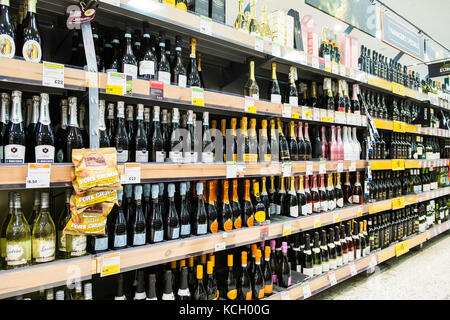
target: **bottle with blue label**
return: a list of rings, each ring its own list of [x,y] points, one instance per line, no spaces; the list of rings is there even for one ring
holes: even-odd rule
[[[207,228],[208,220],[204,202],[203,197],[203,184],[202,182],[198,182],[196,186],[198,201],[197,207],[194,220],[193,229],[193,234],[196,235],[202,235],[207,233]]]
[[[165,220],[166,234],[166,240],[172,240],[180,238],[180,226],[179,217],[176,208],[174,199],[175,191],[175,184],[171,183],[168,186],[168,195],[169,201],[168,212],[167,216]]]
[[[138,246],[146,244],[146,221],[142,209],[141,201],[142,199],[142,192],[143,190],[142,185],[135,185],[134,190],[135,210],[129,222],[129,226],[130,234],[129,241],[131,246]]]
[[[123,193],[122,189],[117,191],[118,197],[118,202],[119,204],[118,209],[112,217],[112,222],[110,226],[109,239],[109,247],[112,249],[122,249],[127,247],[127,222],[124,214],[123,205]]]
[[[104,252],[108,250],[109,243],[108,242],[108,223],[106,223],[105,226],[105,235],[91,236],[88,237],[88,242],[87,244],[89,253],[94,254]]]
[[[150,215],[149,213],[148,228],[147,232],[148,238],[148,243],[155,243],[163,241],[164,237],[164,233],[163,218],[160,209],[158,196],[159,194],[159,188],[158,184],[154,184],[151,188],[152,202],[152,210]]]
[[[189,237],[191,234],[191,213],[189,209],[190,205],[189,206],[189,201],[186,194],[187,190],[187,183],[183,182],[181,183],[180,184],[180,194],[181,198],[180,211],[180,219],[179,217],[180,223],[180,237],[183,238]]]

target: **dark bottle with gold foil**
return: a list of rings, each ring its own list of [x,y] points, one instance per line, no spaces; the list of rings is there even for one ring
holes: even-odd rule
[[[265,222],[266,218],[266,213],[265,206],[260,196],[259,187],[259,182],[255,181],[254,181],[253,185],[254,201],[253,205],[255,214],[254,213],[254,217],[255,225],[261,225]]]
[[[233,225],[234,229],[240,229],[242,226],[242,212],[241,205],[239,201],[238,192],[238,180],[233,178],[232,185],[233,183],[232,188],[233,188],[231,205],[233,220]]]
[[[229,254],[227,258],[227,264],[228,268],[227,275],[225,281],[225,286],[223,292],[225,296],[224,297],[225,299],[230,300],[236,300],[237,296],[237,282],[234,274],[233,265],[233,255]]]
[[[218,224],[219,219],[216,205],[217,197],[217,193],[215,189],[215,181],[209,181],[208,184],[208,200],[207,204],[208,224],[208,232],[211,233],[217,233],[219,228],[219,222]]]
[[[279,161],[282,162],[290,161],[291,160],[290,156],[289,147],[288,143],[283,133],[282,123],[281,122],[280,118],[277,118],[277,125],[279,137]]]
[[[289,140],[288,138],[290,156],[292,161],[299,161],[300,159],[298,147],[298,143],[295,134],[295,125],[294,121],[291,121],[289,125],[290,131]]]
[[[220,226],[222,231],[229,231],[233,229],[233,213],[232,208],[230,204],[229,197],[229,184],[228,180],[223,180],[222,183],[222,193],[221,212],[220,221],[221,225]],[[213,191],[217,192],[216,190]]]
[[[238,289],[238,299],[241,300],[252,300],[252,290],[250,278],[247,269],[247,252],[242,250],[241,255],[241,265],[240,276],[239,276],[237,285]]]
[[[16,50],[14,26],[10,21],[9,11],[10,1],[8,0],[0,1],[0,41],[2,45],[0,49],[0,57],[5,58],[14,58]]]
[[[250,198],[250,181],[249,179],[245,179],[245,190],[243,204],[242,206],[243,210],[243,225],[246,227],[252,227],[254,224],[254,210],[253,205]]]
[[[271,146],[268,138],[267,125],[267,120],[262,120],[261,123],[261,132],[259,144],[259,161],[262,162],[271,162]]]
[[[26,61],[38,63],[42,60],[42,54],[41,37],[38,28],[36,17],[36,6],[37,0],[28,0],[28,12],[25,20],[23,23],[22,38],[23,42],[22,51],[22,55]]]

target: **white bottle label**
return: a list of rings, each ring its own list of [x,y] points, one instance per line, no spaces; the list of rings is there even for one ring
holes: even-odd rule
[[[337,262],[337,266],[339,267],[343,265],[343,258],[341,255],[339,258],[338,256],[336,260]]]
[[[25,60],[31,62],[38,63],[41,61],[42,57],[42,50],[40,45],[37,41],[33,40],[27,40],[23,46],[22,53]]]
[[[132,79],[136,79],[137,77],[138,70],[137,66],[129,64],[124,64],[123,67],[123,72],[124,74],[132,77]]]
[[[328,201],[328,211],[331,211],[335,209],[336,207],[336,202],[335,200],[332,200]]]
[[[322,266],[320,265],[317,266],[316,264],[315,266],[313,266],[314,271],[314,275],[320,275],[322,272]]]
[[[26,264],[27,262],[26,257],[25,259],[26,251],[26,246],[30,246],[32,245],[28,242],[20,242],[22,243],[11,244],[7,244],[6,249],[6,256],[7,264],[13,266],[17,265]]]
[[[182,152],[176,151],[177,152],[171,151],[169,153],[169,158],[172,162],[177,163],[182,163],[183,161],[183,159]]]
[[[171,80],[171,76],[170,72],[158,71],[158,80],[164,82],[164,84],[170,85]]]
[[[139,234],[134,234],[133,240],[133,244],[134,246],[139,245],[144,245],[146,242],[146,233],[137,233]]]
[[[187,86],[187,76],[183,75],[179,75],[178,78],[178,86],[181,87],[186,88]]]
[[[206,234],[207,232],[207,224],[199,224],[197,230],[197,235],[199,235]]]
[[[297,107],[298,105],[298,97],[294,97],[293,96],[289,97],[289,104],[292,106]]]
[[[298,206],[293,206],[295,207],[290,207],[290,216],[293,217],[297,217],[299,216],[298,211]]]
[[[127,235],[125,234],[123,235],[116,235],[114,238],[114,247],[116,248],[120,248],[126,246],[127,240]]]
[[[164,163],[165,159],[165,152],[163,151],[157,151],[156,154],[156,162],[159,163]]]
[[[328,201],[320,201],[320,210],[324,212],[326,212],[328,208]]]
[[[301,265],[297,265],[296,268],[296,272],[301,273],[301,268],[302,270]]]
[[[354,251],[349,251],[348,256],[348,260],[349,262],[354,261]]]
[[[128,150],[117,150],[117,162],[120,163],[124,163],[128,161]]]
[[[314,278],[314,268],[303,268],[303,272],[302,273],[312,278],[313,276]]]
[[[319,202],[317,202],[313,204],[313,212],[318,212],[316,213],[320,212],[321,207],[321,203]]]
[[[310,203],[306,205],[307,207],[307,212],[310,216],[312,214],[313,210],[313,208],[312,203]]]
[[[72,249],[71,256],[80,256],[85,254],[86,252],[87,237],[85,236],[72,236]]]
[[[281,213],[281,206],[277,204],[276,207],[275,213],[276,215],[280,215]]]
[[[139,75],[143,76],[146,75],[155,75],[155,65],[154,61],[141,61],[139,64]]]
[[[163,300],[175,300],[175,298],[173,294],[173,293],[168,294],[164,293],[163,292],[162,299]]]
[[[304,205],[301,207],[302,212],[301,212],[303,216],[306,216],[307,215],[309,211],[308,208],[308,204]]]
[[[276,205],[274,203],[270,203],[269,208],[270,215],[272,215],[276,214]]]
[[[171,234],[170,239],[178,239],[180,235],[180,228],[176,228],[172,230],[172,236]]]
[[[271,103],[281,104],[281,95],[275,94],[271,94]]]
[[[322,272],[325,273],[329,271],[329,262],[322,262]]]
[[[25,153],[25,146],[13,144],[9,144],[4,148],[5,156],[4,154],[5,163],[9,163],[20,164],[24,163]]]
[[[181,225],[181,229],[180,232],[181,236],[188,235],[190,235],[191,231],[190,228],[191,230],[191,225],[189,224],[185,225]]]
[[[106,236],[107,237],[103,237],[97,238],[95,239],[94,250],[97,251],[103,251],[108,249],[108,237]]]
[[[361,257],[361,249],[356,249],[355,254],[356,252],[356,259],[362,258]]]
[[[348,253],[344,253],[343,256],[343,264],[347,264],[349,261],[349,255]]]
[[[37,163],[53,163],[54,161],[55,148],[53,146],[49,145],[41,145],[35,147],[35,158]]]
[[[158,231],[155,231],[154,240],[154,242],[159,242],[163,241],[164,235],[164,231],[162,230]]]
[[[36,240],[32,242],[33,252],[34,257],[36,260],[36,262],[46,262],[54,260],[55,256],[55,244],[53,240],[48,241],[42,240]]]
[[[0,57],[7,58],[13,58],[15,54],[15,49],[16,49],[14,40],[11,36],[6,34],[2,34],[1,36],[0,34],[0,42],[1,46],[0,47]]]
[[[343,198],[339,198],[338,200],[337,198],[336,204],[338,208],[342,208],[344,205],[344,203]]]
[[[334,270],[335,269],[337,268],[337,259],[331,259],[329,263],[330,267],[330,269]]]
[[[136,156],[136,162],[139,163],[144,163],[149,162],[148,155],[148,154],[147,150],[139,150],[141,151],[136,151],[135,158]]]
[[[213,153],[211,152],[202,152],[202,162],[205,163],[213,163]]]

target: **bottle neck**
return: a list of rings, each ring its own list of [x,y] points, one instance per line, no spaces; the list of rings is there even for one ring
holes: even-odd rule
[[[64,130],[65,129],[67,128],[68,120],[68,106],[66,105],[62,105],[61,108],[61,126]]]
[[[250,63],[250,80],[255,81],[254,63],[252,60]]]
[[[32,107],[32,116],[31,123],[36,124],[39,120],[40,110],[39,99],[37,98],[33,98]]]
[[[11,121],[15,124],[17,124],[23,122],[22,114],[21,101],[21,97],[16,97],[18,96],[14,97],[13,98],[12,102]]]
[[[48,96],[44,97],[41,96],[41,104],[40,109],[39,122],[43,124],[44,125],[49,125],[50,123],[49,104],[49,100]]]
[[[69,106],[70,121],[69,119],[69,126],[76,127],[78,127],[77,110],[77,105],[74,103]]]

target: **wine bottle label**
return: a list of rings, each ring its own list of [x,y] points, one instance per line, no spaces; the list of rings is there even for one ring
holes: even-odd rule
[[[146,242],[146,233],[137,233],[139,234],[134,234],[133,239],[133,246],[140,245],[144,245]]]
[[[145,291],[143,292],[135,292],[134,300],[142,300],[146,299],[146,293]]]
[[[281,205],[278,205],[277,203],[275,213],[276,215],[280,215],[281,213]]]
[[[108,249],[108,237],[107,235],[104,237],[95,238],[94,249],[96,251],[103,251]]]
[[[49,145],[41,145],[35,147],[35,152],[36,162],[39,163],[53,163],[54,161],[54,157],[55,149],[53,146]]]
[[[271,94],[271,103],[281,104],[281,95],[277,94]]]
[[[312,278],[313,276],[314,278],[314,268],[307,268],[303,267],[302,273],[305,275],[306,275]]]
[[[343,256],[343,264],[347,264],[349,261],[349,255],[348,253],[344,253]]]
[[[149,75],[155,75],[155,62],[153,61],[141,61],[139,64],[139,74],[140,76]]]
[[[240,216],[238,217],[234,220],[234,228],[236,229],[240,229],[242,226],[242,220]]]
[[[290,96],[289,99],[289,103],[292,107],[293,106],[297,107],[298,105],[298,97]]]
[[[183,161],[183,159],[182,152],[176,151],[170,151],[169,154],[169,158],[172,162],[177,163],[182,163]]]
[[[325,212],[327,211],[328,207],[328,201],[320,201],[320,211]]]
[[[350,249],[348,255],[348,260],[349,262],[354,261],[354,257],[355,257],[354,251],[350,251]]]
[[[168,293],[163,293],[162,298],[162,300],[175,300],[174,294],[173,293],[167,294]],[[145,291],[144,294],[145,296]]]
[[[2,160],[4,160],[3,151],[4,150],[3,146],[0,146],[0,163],[1,163],[5,162]]]
[[[178,86],[181,87],[186,88],[187,86],[187,79],[186,75],[178,75]]]
[[[177,293],[178,296],[183,297],[189,297],[189,289],[187,288],[185,289],[179,289]]]
[[[430,190],[430,184],[424,184],[423,187],[423,192],[429,192]]]
[[[206,234],[207,232],[207,225],[206,223],[204,224],[198,224],[197,229],[197,235],[199,235]]]
[[[172,232],[170,236],[168,237],[171,239],[178,239],[180,235],[180,228],[178,227],[173,229],[172,228]]]
[[[115,235],[114,238],[114,248],[121,248],[126,246],[127,242],[127,235],[125,234],[123,235]]]
[[[276,214],[276,209],[277,211],[276,204],[274,203],[270,203],[269,205],[269,209],[270,215],[272,215]]]
[[[9,144],[4,147],[4,162],[7,163],[13,163],[17,164],[24,163],[25,153],[25,146],[21,145],[13,144]]]
[[[154,236],[153,242],[159,242],[163,241],[164,237],[164,230],[158,230],[160,231],[155,231]]]
[[[301,265],[297,265],[296,268],[296,272],[301,273],[302,268]]]
[[[58,245],[58,250],[62,252],[66,252],[66,236],[62,231],[58,231],[58,240],[59,238]]]
[[[128,150],[117,149],[117,162],[120,163],[124,163],[128,161]]]
[[[181,228],[180,232],[181,236],[190,235],[191,231],[191,225],[189,224],[185,225],[181,225]]]
[[[320,275],[322,272],[322,266],[320,265],[314,265],[313,268],[313,274],[316,275]]]
[[[205,163],[213,163],[213,153],[211,152],[202,152],[202,162]]]
[[[320,202],[317,202],[313,203],[313,212],[315,213],[319,213],[321,209],[321,204]]]
[[[339,267],[343,265],[343,258],[342,256],[338,256],[336,260],[338,268]]]
[[[164,84],[170,85],[171,80],[171,76],[170,72],[160,71],[158,71],[158,80],[164,82]]]
[[[435,190],[438,189],[438,183],[436,182],[432,182],[431,185],[431,190]]]
[[[70,254],[72,256],[80,256],[85,254],[86,252],[87,237],[85,236],[74,236],[73,234],[72,239],[72,250]]]
[[[12,58],[14,57],[16,48],[14,39],[9,35],[7,34],[1,34],[0,37],[0,41],[1,45],[0,50],[0,57],[7,58]]]
[[[278,284],[278,278],[276,274],[273,274],[273,282],[274,284]]]
[[[140,151],[136,151],[135,156],[137,164],[138,163],[144,163],[149,162],[148,154],[147,150],[138,150]]]
[[[130,76],[134,79],[138,78],[137,77],[138,70],[137,66],[129,64],[124,64],[123,67],[123,73],[128,76]]]
[[[36,261],[37,262],[46,262],[51,261],[55,259],[55,242],[52,240],[39,240],[35,239],[32,241],[33,257]]]
[[[423,151],[422,147],[417,147],[417,154],[421,156],[422,155]]]
[[[265,292],[264,288],[263,288],[259,290],[258,295],[258,299],[262,299],[264,298],[264,294]]]
[[[156,162],[159,163],[163,163],[165,160],[165,152],[163,151],[156,151]]]
[[[41,46],[37,41],[33,40],[27,40],[24,44],[23,46],[22,53],[25,60],[31,62],[38,63],[41,61],[42,55],[42,51]]]
[[[264,157],[264,161],[267,162],[271,162],[271,154],[265,154]]]
[[[338,200],[337,198],[336,205],[338,208],[343,208],[344,206],[344,202],[343,198],[339,198]]]
[[[254,218],[257,222],[262,222],[266,220],[265,211],[260,210],[255,213]]]
[[[234,289],[227,292],[227,298],[231,300],[235,300],[237,297],[237,289]]]
[[[357,259],[361,258],[361,249],[356,249],[355,252],[355,259]]]
[[[114,300],[126,300],[126,296],[124,295],[120,297],[115,297]]]
[[[299,215],[298,210],[298,206],[293,206],[291,207],[290,208],[290,216],[295,218],[296,217],[300,216]]]
[[[247,219],[247,227],[251,227],[254,226],[254,217],[253,215],[251,216]]]
[[[349,201],[350,203],[359,204],[360,200],[360,196],[358,195],[353,195],[352,201]]]
[[[22,242],[6,243],[6,257],[7,265],[12,266],[16,266],[20,265],[25,264],[31,260],[31,241],[20,241]]]

